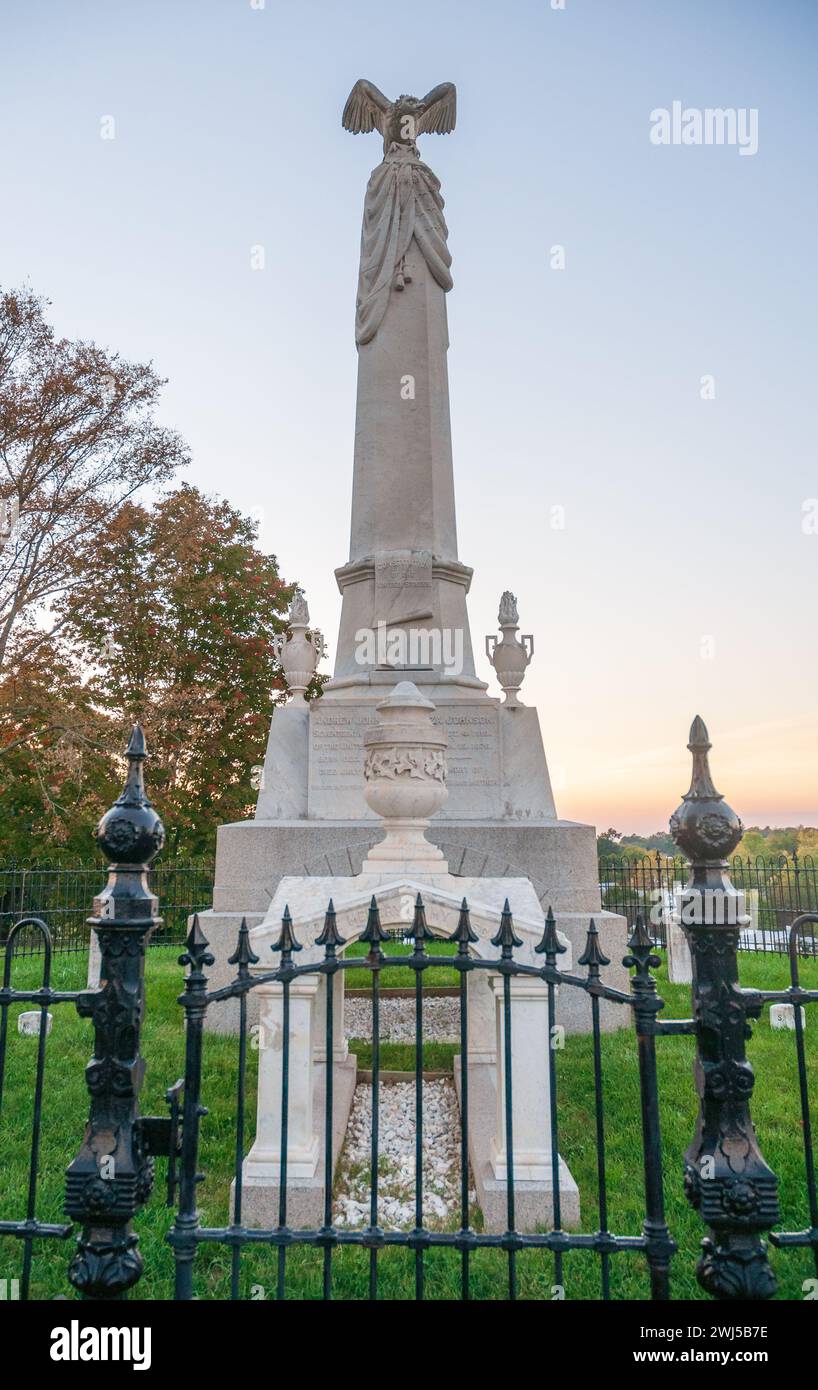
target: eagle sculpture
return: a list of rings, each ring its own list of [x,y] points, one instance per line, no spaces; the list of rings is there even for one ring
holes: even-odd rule
[[[404,94],[392,102],[372,83],[365,79],[359,79],[355,84],[345,105],[342,120],[343,127],[354,134],[369,133],[377,129],[383,136],[385,154],[394,145],[413,145],[417,135],[430,133],[445,134],[454,130],[456,121],[456,89],[454,84],[449,82],[438,85],[421,99]]]

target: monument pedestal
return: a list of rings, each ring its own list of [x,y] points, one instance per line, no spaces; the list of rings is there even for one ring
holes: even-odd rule
[[[595,831],[593,827],[565,820],[506,822],[438,818],[429,823],[428,838],[442,849],[448,861],[449,872],[464,878],[492,877],[529,878],[543,913],[551,906],[577,957],[582,953],[590,915],[595,917],[604,951],[612,962],[605,974],[615,988],[627,989],[627,971],[620,964],[627,950],[625,919],[600,910]],[[216,961],[210,973],[211,989],[227,984],[235,972],[227,960],[234,950],[242,915],[252,929],[263,920],[283,876],[351,877],[360,873],[368,851],[383,835],[382,825],[376,818],[355,820],[246,821],[223,825],[218,832],[213,910],[199,915]],[[570,1034],[590,1030],[590,1001],[583,992],[570,989],[558,1003],[558,1020]],[[204,1023],[209,1031],[235,1033],[238,1029],[238,1002],[229,1000],[209,1006]],[[603,1029],[620,1028],[628,1023],[624,1010],[602,1000],[600,1010]],[[250,1023],[258,1021],[254,991],[247,997]],[[262,962],[268,969],[275,965],[270,955]]]

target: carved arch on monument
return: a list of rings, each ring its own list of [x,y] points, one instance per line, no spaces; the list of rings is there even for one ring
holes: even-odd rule
[[[435,824],[433,820],[427,835],[443,852],[449,864],[449,873],[456,877],[471,878],[529,878],[544,911],[555,894],[543,880],[533,877],[528,870],[506,859],[505,855],[488,853],[485,848],[439,838],[434,834]],[[369,850],[383,839],[383,832],[378,827],[370,835],[326,851],[303,865],[303,875],[312,878],[342,876],[355,876],[361,872],[363,862]]]

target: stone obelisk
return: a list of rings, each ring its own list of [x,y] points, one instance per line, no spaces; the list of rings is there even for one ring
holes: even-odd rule
[[[446,294],[453,284],[439,181],[419,155],[416,137],[427,131],[449,132],[455,125],[455,89],[445,83],[421,101],[405,96],[390,104],[369,82],[356,83],[344,113],[344,126],[355,134],[378,128],[384,135],[384,159],[371,176],[365,200],[356,318],[358,379],[349,563],[336,571],[343,602],[333,688],[393,683],[395,668],[409,671],[418,684],[454,683],[467,689],[486,690],[475,675],[465,598],[473,572],[458,560],[447,363],[448,341]],[[368,652],[359,633],[372,632],[375,638]]]
[[[544,904],[552,904],[562,929],[579,946],[587,927],[587,913],[600,909],[594,828],[557,819],[536,711],[517,696],[533,649],[532,636],[516,637],[519,622],[514,594],[504,593],[499,616],[503,640],[489,639],[488,653],[506,696],[502,702],[476,677],[466,602],[472,572],[458,556],[447,367],[448,339],[446,296],[452,286],[451,259],[439,180],[421,157],[417,140],[455,129],[455,86],[444,83],[421,100],[404,95],[391,102],[371,82],[357,81],[344,109],[343,126],[353,133],[379,132],[383,139],[383,158],[370,176],[365,198],[355,321],[358,379],[349,559],[335,571],[343,602],[334,673],[321,698],[307,703],[302,694],[311,672],[301,669],[324,649],[312,630],[303,594],[291,616],[293,652],[280,654],[285,671],[297,672],[291,701],[274,713],[255,818],[219,828],[213,914],[206,931],[211,940],[223,928],[226,940],[243,913],[252,925],[261,919],[282,875],[357,872],[380,830],[364,795],[364,744],[377,719],[376,706],[399,681],[410,680],[430,702],[448,749],[448,798],[431,823],[429,837],[441,846],[454,874],[527,876]]]

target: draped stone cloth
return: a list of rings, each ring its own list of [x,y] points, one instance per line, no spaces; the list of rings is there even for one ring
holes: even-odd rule
[[[414,238],[434,279],[445,292],[452,288],[453,281],[450,271],[451,257],[447,244],[448,231],[443,214],[444,201],[440,193],[440,181],[414,150],[394,144],[370,178],[365,199],[356,316],[356,343],[360,346],[373,340],[385,315],[391,291],[401,273],[403,260]]]

